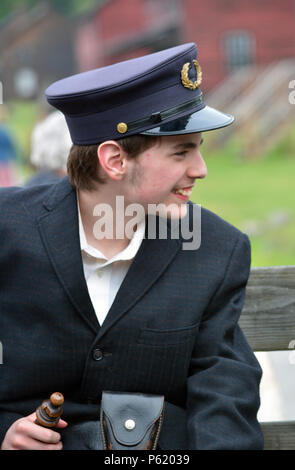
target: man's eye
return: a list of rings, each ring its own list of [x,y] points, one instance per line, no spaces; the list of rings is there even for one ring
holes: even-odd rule
[[[181,151],[183,152],[178,152],[174,154],[180,156],[185,156],[187,153],[187,151]]]

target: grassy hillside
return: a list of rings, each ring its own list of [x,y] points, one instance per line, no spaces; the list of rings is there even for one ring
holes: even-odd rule
[[[252,266],[288,265],[295,264],[295,193],[294,186],[295,164],[295,149],[294,128],[289,135],[284,137],[280,143],[268,153],[255,160],[242,161],[238,158],[239,152],[239,143],[233,141],[223,150],[208,154],[206,152],[206,140],[203,145],[202,153],[206,161],[208,169],[207,179],[198,182],[192,196],[192,200],[213,211],[248,234],[250,238],[252,247]]]

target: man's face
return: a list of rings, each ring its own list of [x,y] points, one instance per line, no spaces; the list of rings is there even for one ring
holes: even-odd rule
[[[187,210],[186,204],[189,199],[196,179],[204,178],[207,173],[207,168],[200,152],[200,146],[202,142],[202,133],[195,133],[193,134],[170,136],[162,136],[160,142],[143,152],[135,159],[131,161],[130,171],[126,180],[127,190],[126,196],[130,203],[134,202],[140,204],[144,207],[146,212],[148,212],[148,205],[155,205],[162,204],[167,208],[169,205],[168,213],[166,210],[167,217],[177,218],[184,217]]]

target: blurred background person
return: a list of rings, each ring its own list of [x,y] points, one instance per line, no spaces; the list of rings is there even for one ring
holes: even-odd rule
[[[67,174],[66,165],[67,159],[72,143],[65,119],[62,113],[58,111],[52,113],[36,125],[32,132],[31,139],[31,152],[30,161],[37,171],[25,184],[26,187],[41,184],[47,184],[54,183]]]
[[[0,186],[4,187],[11,186],[15,184],[17,180],[16,173],[16,169],[18,158],[18,154],[16,146],[13,138],[10,132],[5,125],[7,114],[6,109],[2,103],[0,109]]]

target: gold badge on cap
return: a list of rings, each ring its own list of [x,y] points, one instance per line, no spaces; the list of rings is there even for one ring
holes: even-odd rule
[[[198,62],[197,60],[193,60],[193,63],[195,67],[197,75],[197,80],[193,81],[189,79],[188,72],[190,67],[190,63],[188,62],[184,64],[181,73],[181,79],[183,86],[189,89],[194,90],[198,88],[202,81],[202,72],[201,67]]]
[[[122,122],[121,122],[117,124],[117,131],[120,133],[126,133],[128,129],[128,127],[126,123]]]

